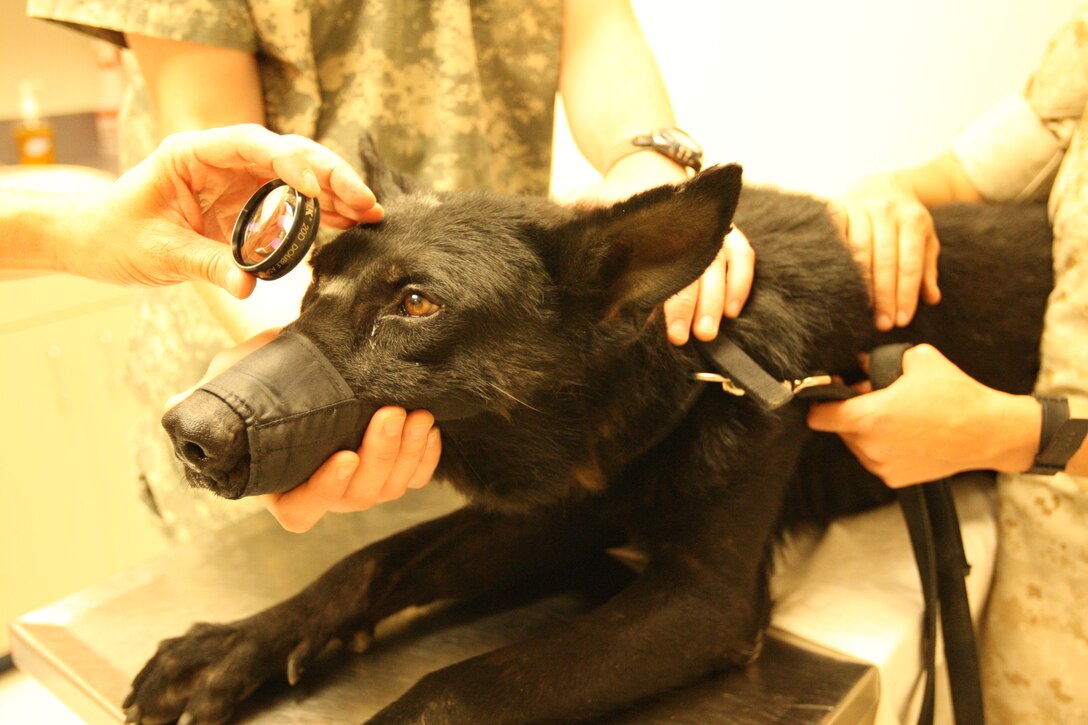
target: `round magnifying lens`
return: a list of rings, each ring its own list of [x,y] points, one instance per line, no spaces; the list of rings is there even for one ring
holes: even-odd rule
[[[279,179],[267,183],[257,190],[242,209],[236,221],[232,235],[232,248],[235,261],[240,268],[262,279],[273,280],[285,275],[302,261],[317,235],[320,215],[317,199],[305,196]]]

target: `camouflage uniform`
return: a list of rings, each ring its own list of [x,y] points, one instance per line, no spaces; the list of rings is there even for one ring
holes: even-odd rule
[[[243,50],[257,56],[269,129],[312,137],[357,164],[356,142],[364,129],[372,134],[382,155],[392,166],[440,189],[475,188],[514,193],[546,193],[549,179],[554,97],[557,88],[561,14],[560,0],[421,0],[411,3],[388,0],[192,0],[125,2],[118,0],[28,0],[29,15],[50,19],[123,46],[125,32]],[[165,399],[197,382],[215,353],[235,343],[189,285],[150,291],[143,302],[130,356],[129,377],[148,409],[137,447],[142,480],[171,534],[182,539],[197,529],[217,526],[252,510],[252,506],[221,502],[188,489],[158,422]],[[152,151],[159,138],[137,70],[122,110],[122,165],[127,168]]]
[[[983,629],[983,666],[988,720],[995,723],[1088,723],[1088,544],[1088,479],[1061,474],[1051,477],[1020,475],[1000,476],[998,487],[1000,535],[994,582]],[[1037,393],[1083,399],[1088,398],[1088,4],[1050,43],[1041,63],[1021,94],[1007,99],[965,131],[954,147],[970,178],[986,198],[996,200],[1047,198],[1055,234],[1054,255],[1055,286],[1046,313]]]

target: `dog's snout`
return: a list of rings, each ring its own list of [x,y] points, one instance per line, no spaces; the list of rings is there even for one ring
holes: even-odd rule
[[[248,450],[244,423],[238,414],[223,400],[204,390],[197,390],[172,408],[164,416],[161,423],[171,438],[177,458],[184,464],[191,483],[211,489],[220,495],[233,498],[239,495],[245,483],[243,475],[248,469]]]

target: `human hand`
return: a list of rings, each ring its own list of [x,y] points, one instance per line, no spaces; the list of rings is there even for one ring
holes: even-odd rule
[[[940,479],[962,471],[984,469],[1023,471],[1030,467],[1038,443],[1041,417],[1038,403],[1032,397],[1010,395],[985,386],[967,375],[931,345],[918,345],[907,350],[903,357],[903,375],[888,387],[874,392],[867,382],[858,387],[864,394],[846,401],[812,404],[808,414],[808,424],[813,430],[837,433],[865,467],[894,488]]]
[[[432,478],[441,453],[441,440],[432,415],[423,409],[406,412],[403,408],[387,406],[379,409],[371,418],[358,451],[340,451],[332,455],[304,482],[284,493],[261,495],[262,501],[283,528],[293,532],[304,532],[310,529],[328,512],[348,512],[365,510],[377,504],[400,498],[408,489],[423,487]],[[275,338],[280,331],[273,328],[215,356],[202,380],[192,388],[171,398],[167,405],[168,409],[202,385],[244,357]]]
[[[250,295],[256,279],[235,266],[229,244],[235,218],[249,197],[268,179],[279,178],[320,203],[322,225],[344,229],[361,222],[378,222],[383,212],[370,191],[350,165],[325,147],[300,136],[280,136],[258,125],[250,124],[179,133],[167,137],[150,156],[118,179],[107,191],[78,198],[79,213],[66,215],[80,226],[60,236],[73,247],[62,261],[67,271],[108,282],[141,285],[163,285],[198,279],[208,280],[240,299]]]
[[[708,341],[717,337],[721,317],[738,317],[750,292],[754,274],[755,254],[746,236],[735,227],[724,237],[722,249],[699,279],[665,302],[664,312],[668,338],[675,345],[685,345],[692,332],[699,340]],[[680,183],[688,178],[687,170],[654,152],[643,152],[626,156],[615,163],[593,193],[597,199],[614,200],[626,198],[640,191],[667,183]]]
[[[883,331],[909,324],[915,313],[920,295],[929,305],[940,302],[937,264],[940,248],[931,214],[912,192],[889,177],[873,176],[860,181],[839,200],[830,204],[832,216],[865,277],[873,307],[876,326]]]
[[[669,341],[676,345],[684,345],[689,338],[689,330],[701,341],[711,341],[717,336],[721,317],[737,318],[750,292],[754,276],[755,254],[746,236],[735,226],[725,237],[722,248],[711,264],[698,280],[665,302],[664,309]]]
[[[301,533],[310,529],[328,512],[349,512],[366,510],[377,504],[398,499],[410,489],[421,488],[431,480],[441,453],[441,440],[432,415],[423,409],[406,412],[403,408],[387,406],[376,411],[369,422],[360,447],[357,451],[341,451],[334,454],[306,481],[287,492],[261,495],[261,500],[284,529]]]

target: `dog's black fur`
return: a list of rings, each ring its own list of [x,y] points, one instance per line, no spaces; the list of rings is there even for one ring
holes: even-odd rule
[[[857,355],[887,337],[875,334],[861,277],[820,200],[766,189],[741,189],[739,167],[713,167],[678,187],[655,188],[609,208],[576,210],[536,199],[419,191],[371,158],[369,180],[388,212],[382,223],[349,231],[317,252],[313,280],[293,328],[312,338],[363,399],[435,411],[445,443],[440,472],[473,502],[466,508],[392,537],[349,556],[295,597],[254,617],[227,625],[198,625],[182,638],[166,641],[137,678],[127,704],[134,718],[157,722],[189,712],[197,723],[220,721],[261,682],[287,670],[291,679],[333,639],[348,640],[408,606],[477,596],[567,568],[611,546],[632,544],[645,555],[646,567],[629,586],[597,609],[543,635],[432,673],[371,720],[376,723],[509,723],[586,720],[755,657],[769,616],[768,573],[772,543],[785,526],[822,520],[889,501],[889,491],[859,466],[835,437],[809,432],[799,401],[774,412],[689,379],[702,366],[694,347],[675,348],[666,341],[660,304],[698,276],[715,255],[734,217],[753,243],[758,259],[754,289],[740,319],[724,321],[723,331],[781,380],[820,370],[857,375]],[[1043,209],[974,206],[937,209],[943,303],[920,310],[912,327],[894,336],[934,344],[969,373],[989,385],[1020,394],[1031,390],[1044,303],[1050,286],[1049,230]]]

